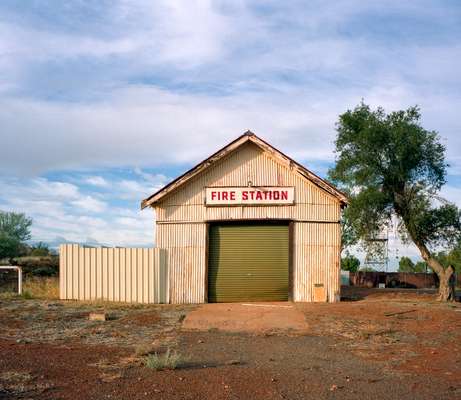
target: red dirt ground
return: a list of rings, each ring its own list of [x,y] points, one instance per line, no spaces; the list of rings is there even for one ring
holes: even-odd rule
[[[49,303],[32,300],[0,300],[0,399],[223,399],[461,399],[461,304],[443,305],[433,302],[433,295],[408,291],[363,291],[355,296],[359,300],[332,304],[293,303],[298,316],[303,315],[308,331],[298,332],[289,329],[256,331],[248,333],[230,332],[215,325],[197,332],[180,327],[184,318],[194,307],[156,306],[108,306],[115,320],[91,323],[85,316],[98,307],[79,303]],[[144,366],[142,353],[160,351],[168,347],[184,356],[177,370],[152,371]]]

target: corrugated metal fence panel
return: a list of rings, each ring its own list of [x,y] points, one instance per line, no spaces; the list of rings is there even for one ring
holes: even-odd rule
[[[167,256],[165,249],[155,248],[87,248],[74,244],[60,245],[60,299],[89,300],[100,300],[145,303],[169,303]]]
[[[294,285],[294,301],[314,301],[314,289],[315,285],[323,285],[326,291],[327,297],[327,301],[332,302],[339,301],[340,291],[340,247],[341,243],[340,224],[332,224],[304,223],[296,222],[294,225]]]

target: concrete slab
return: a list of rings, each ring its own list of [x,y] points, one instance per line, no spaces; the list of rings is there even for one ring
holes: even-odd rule
[[[183,323],[182,328],[188,330],[194,330],[207,331],[211,329],[217,329],[222,331],[256,333],[264,333],[278,331],[285,331],[288,333],[305,333],[308,329],[308,325],[305,320],[304,315],[296,306],[294,303],[285,302],[277,303],[212,303],[200,305],[198,308],[188,314]]]

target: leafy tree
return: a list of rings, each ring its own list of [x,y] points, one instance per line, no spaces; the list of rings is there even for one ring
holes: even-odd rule
[[[423,261],[418,261],[415,265],[415,272],[425,272],[430,271],[430,267],[428,267],[427,263]]]
[[[7,212],[0,211],[0,258],[13,257],[20,255],[24,252],[25,246],[25,241],[31,238],[30,227],[32,223],[32,220],[21,213]]]
[[[406,241],[412,241],[417,247],[423,259],[439,278],[439,299],[445,301],[454,298],[448,283],[453,269],[440,263],[434,255],[434,250],[441,247],[452,248],[461,239],[461,214],[456,206],[447,202],[436,203],[440,198],[438,194],[445,181],[446,174],[445,149],[436,132],[425,130],[420,124],[420,113],[417,107],[386,114],[382,108],[373,111],[370,107],[362,102],[354,110],[350,110],[341,115],[337,124],[336,153],[336,165],[329,173],[331,179],[350,194],[350,203],[344,214],[357,238],[364,239],[373,237],[391,224],[393,218],[398,218],[400,236]]]
[[[13,238],[16,238],[18,241],[23,242],[31,238],[30,227],[32,224],[32,220],[22,213],[6,212],[0,211],[0,232],[1,232]]]
[[[360,260],[356,257],[352,255],[348,254],[346,256],[341,259],[341,269],[346,271],[355,272],[359,269],[360,265]]]
[[[421,273],[426,271],[426,263],[421,261],[419,261],[415,264],[409,257],[404,256],[400,258],[398,271],[401,272],[417,273]]]
[[[360,271],[363,272],[375,272],[377,271],[373,268],[368,266],[362,266],[364,267],[360,268]]]
[[[459,243],[458,243],[456,247],[452,249],[448,252],[444,251],[442,251],[437,254],[437,258],[441,264],[447,267],[448,265],[452,265],[457,273],[461,273],[461,242]]]
[[[2,232],[0,232],[0,259],[10,257],[12,257],[20,254],[21,243],[18,240],[7,235]]]
[[[345,214],[342,214],[340,222],[341,224],[341,252],[346,249],[358,243],[358,239],[355,233],[354,228],[349,221],[345,216]],[[347,253],[346,256],[348,255]]]
[[[31,247],[29,255],[32,256],[47,256],[51,254],[50,250],[47,244],[42,242],[40,242],[33,246]]]
[[[415,272],[415,265],[412,260],[408,257],[402,256],[399,261],[399,266],[398,271],[401,272]]]

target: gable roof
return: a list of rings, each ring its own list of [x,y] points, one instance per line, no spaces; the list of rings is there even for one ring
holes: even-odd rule
[[[231,152],[248,142],[254,143],[254,144],[278,158],[288,163],[297,173],[317,186],[332,195],[339,200],[342,207],[348,203],[347,195],[335,188],[332,184],[321,178],[312,172],[263,140],[250,131],[247,131],[236,139],[213,154],[205,160],[201,162],[191,169],[175,179],[158,191],[141,202],[141,209],[154,205],[171,192],[175,191],[188,181],[220,160]]]

